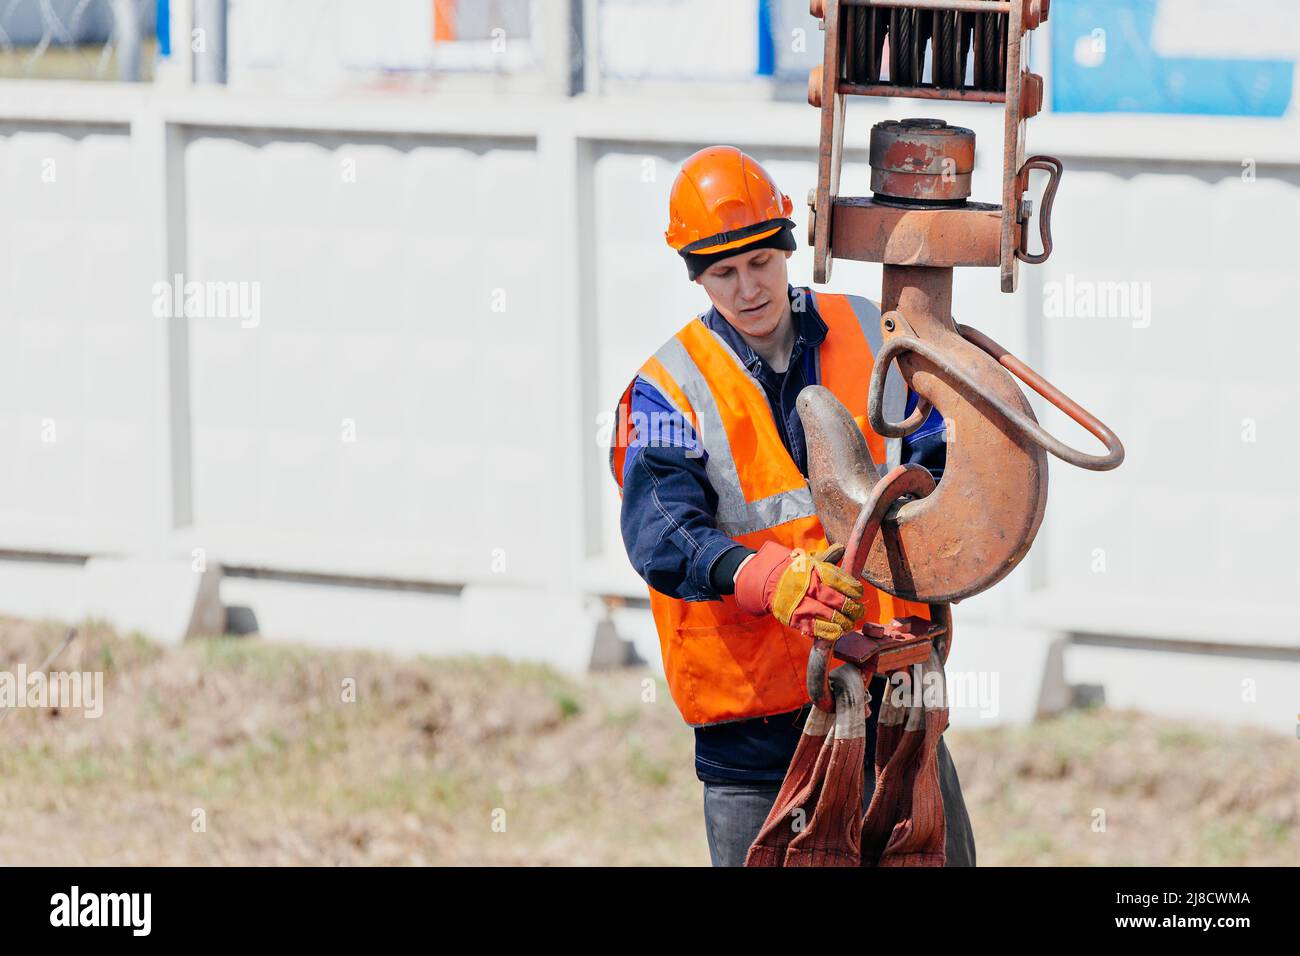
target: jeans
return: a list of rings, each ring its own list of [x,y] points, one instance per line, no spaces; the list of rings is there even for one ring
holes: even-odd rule
[[[709,850],[713,866],[743,867],[747,852],[776,800],[780,787],[780,783],[704,783],[704,813]],[[937,750],[938,771],[946,821],[945,853],[947,866],[975,866],[975,844],[956,769],[944,741],[941,736]],[[874,762],[869,758],[864,768],[864,813],[874,792],[875,781]]]

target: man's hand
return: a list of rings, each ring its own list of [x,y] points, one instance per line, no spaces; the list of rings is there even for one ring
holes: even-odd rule
[[[813,556],[802,549],[790,549],[775,542],[767,542],[758,552],[745,560],[737,570],[735,594],[738,606],[752,615],[770,613],[782,623],[798,630],[808,636],[833,641],[852,628],[864,610],[861,600],[864,587],[829,560],[834,553],[842,554],[842,547],[833,547]]]

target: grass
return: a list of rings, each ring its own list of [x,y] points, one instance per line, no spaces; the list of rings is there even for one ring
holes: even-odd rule
[[[208,638],[167,649],[88,621],[57,667],[104,671],[104,714],[92,721],[75,712],[17,711],[0,726],[1,861],[11,864],[707,864],[698,782],[693,773],[693,740],[663,687],[647,701],[644,669],[573,678],[540,665],[490,658],[400,660],[379,654],[269,645],[251,638]],[[1293,863],[1300,858],[1300,768],[1294,740],[1099,709],[1021,727],[948,733],[975,828],[980,864],[1080,865]],[[61,626],[0,619],[0,670],[38,659],[59,640]],[[191,825],[202,809],[205,827]]]

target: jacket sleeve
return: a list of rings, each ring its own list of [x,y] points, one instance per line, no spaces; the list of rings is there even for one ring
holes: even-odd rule
[[[639,377],[633,385],[630,408],[634,421],[655,423],[653,427],[639,429],[630,443],[624,464],[621,529],[628,556],[637,573],[657,592],[690,601],[716,600],[723,594],[731,593],[735,569],[751,551],[720,531],[716,526],[717,496],[708,479],[706,469],[707,458],[693,430],[652,385]]]
[[[901,462],[905,464],[919,464],[926,468],[937,481],[942,478],[946,460],[946,437],[944,421],[937,409],[932,408],[924,423],[914,432],[902,439]],[[915,392],[909,392],[905,415],[910,415],[916,407],[918,396]]]

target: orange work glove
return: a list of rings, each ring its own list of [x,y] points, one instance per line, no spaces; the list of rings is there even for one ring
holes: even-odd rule
[[[864,611],[862,603],[863,585],[826,559],[833,553],[842,554],[842,547],[833,547],[813,556],[803,549],[790,549],[775,542],[768,542],[741,566],[736,577],[735,597],[740,608],[754,615],[770,613],[782,623],[798,630],[807,636],[833,641],[853,627]]]

